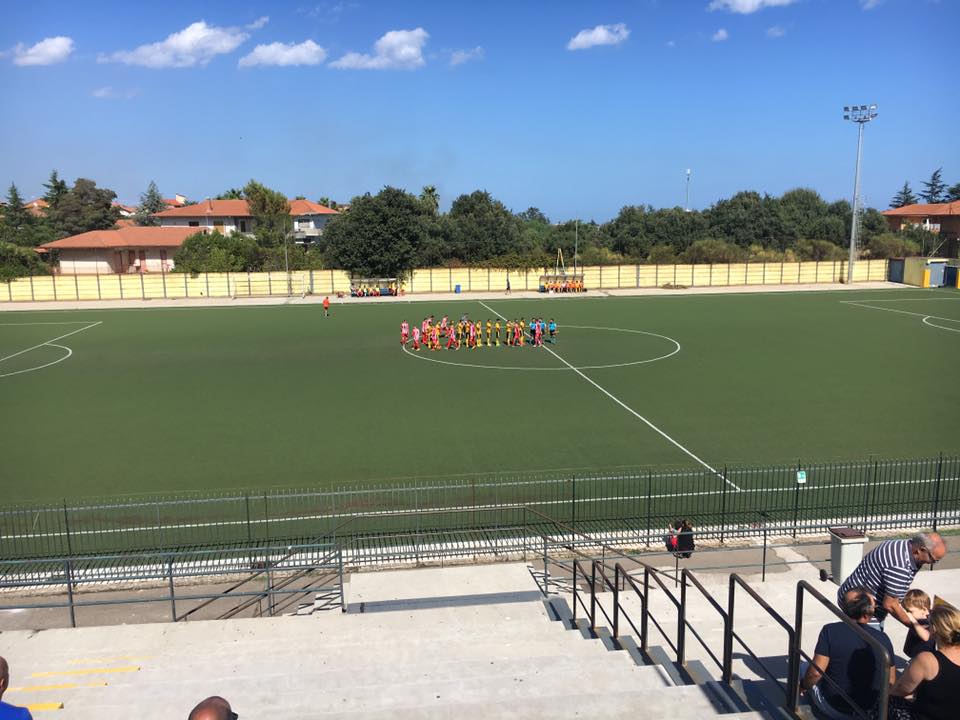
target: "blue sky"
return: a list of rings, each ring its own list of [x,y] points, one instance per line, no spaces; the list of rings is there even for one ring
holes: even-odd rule
[[[857,128],[841,118],[845,103],[878,103],[880,115],[865,131],[863,193],[867,204],[883,208],[906,179],[916,189],[940,165],[949,184],[960,182],[960,101],[952,56],[960,16],[958,0],[634,0],[630,2],[486,2],[260,1],[139,3],[95,1],[8,3],[0,32],[0,184],[16,183],[24,196],[38,196],[52,168],[69,180],[88,176],[133,204],[152,179],[168,197],[177,191],[199,200],[255,178],[290,195],[342,200],[390,184],[417,192],[426,184],[437,185],[445,208],[458,194],[484,188],[517,212],[534,205],[556,220],[578,217],[605,221],[626,204],[684,205],[685,170],[692,168],[691,207],[703,208],[744,188],[777,195],[796,186],[812,187],[830,201],[852,196]]]

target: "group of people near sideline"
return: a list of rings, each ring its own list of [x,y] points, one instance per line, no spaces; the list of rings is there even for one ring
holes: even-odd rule
[[[558,327],[555,319],[532,318],[528,323],[523,317],[518,320],[487,319],[485,323],[481,320],[473,321],[465,314],[455,323],[447,316],[438,321],[432,315],[423,319],[419,327],[415,324],[411,327],[406,319],[401,322],[401,346],[405,348],[410,343],[414,351],[420,351],[421,347],[434,351],[445,350],[476,349],[483,347],[520,347],[524,346],[539,347],[548,342],[553,344],[557,343]]]
[[[877,715],[881,690],[879,672],[881,660],[874,646],[865,639],[867,635],[884,647],[891,662],[895,657],[893,645],[883,626],[892,619],[908,629],[902,653],[911,659],[905,670],[897,677],[895,664],[890,664],[889,677],[883,679],[889,686],[888,717],[894,720],[946,720],[960,717],[960,610],[945,601],[934,603],[925,591],[910,588],[919,570],[925,565],[933,566],[946,555],[946,545],[938,533],[921,533],[908,540],[884,541],[867,554],[838,590],[838,606],[849,621],[826,624],[820,632],[813,657],[801,677],[801,690],[810,700],[817,717],[834,720]]]

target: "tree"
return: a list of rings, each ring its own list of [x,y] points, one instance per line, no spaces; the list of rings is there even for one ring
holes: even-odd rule
[[[239,233],[228,235],[224,235],[218,232],[199,232],[187,237],[174,255],[174,271],[194,274],[202,272],[247,272],[259,270],[261,265],[261,252],[254,238]]]
[[[255,218],[254,234],[262,247],[266,248],[283,246],[292,230],[292,218],[290,214],[290,205],[285,195],[269,188],[254,180],[250,180],[244,188],[244,194],[247,200],[250,214]]]
[[[235,188],[231,188],[218,196],[214,199],[220,200],[235,199],[243,199],[243,190]]]
[[[549,225],[550,221],[546,215],[536,207],[530,207],[526,210],[516,215],[519,221],[526,223],[539,223]]]
[[[34,275],[44,275],[50,273],[50,268],[44,263],[33,249],[20,246],[0,240],[0,282],[8,282],[18,277],[24,277]]]
[[[419,198],[405,191],[387,186],[374,197],[368,194],[353,199],[350,212],[336,217],[325,227],[324,236],[327,243],[326,257],[330,264],[364,277],[401,277],[415,267],[428,240],[431,218]]]
[[[887,258],[916,256],[920,254],[920,244],[900,233],[891,233],[887,232],[873,237],[866,246],[871,258]]]
[[[440,200],[438,192],[435,186],[431,185],[427,185],[422,188],[420,199],[429,213],[435,215],[438,213],[439,209]]]
[[[487,192],[478,190],[468,195],[461,195],[454,201],[448,214],[451,222],[450,231],[450,242],[456,256],[466,262],[473,262],[502,256],[516,249],[519,238],[519,229],[516,219],[504,205],[495,199]]]
[[[945,202],[951,202],[960,200],[960,183],[956,183],[948,188],[946,191],[946,195]]]
[[[920,195],[924,199],[926,203],[932,204],[941,203],[944,198],[946,185],[941,178],[942,168],[939,168],[931,175],[930,180],[922,183],[925,189]]]
[[[687,263],[698,264],[731,263],[743,261],[746,254],[743,249],[732,243],[722,240],[708,238],[695,241],[683,254],[683,258]]]
[[[117,194],[107,188],[97,188],[95,182],[89,179],[79,178],[68,192],[64,194],[56,208],[51,208],[48,214],[53,229],[62,236],[74,235],[89,231],[113,228],[119,216],[119,209],[111,205]]]
[[[2,224],[0,224],[0,240],[12,243],[20,244],[18,240],[20,234],[32,224],[33,218],[29,211],[24,205],[24,201],[15,184],[11,183],[7,195],[6,204],[3,210]]]
[[[915,204],[917,203],[917,198],[910,187],[909,182],[905,181],[902,189],[890,200],[890,208],[899,208]]]
[[[51,172],[49,180],[43,186],[48,189],[44,196],[49,208],[56,209],[64,196],[68,191],[68,186],[66,182],[59,177],[57,171],[55,170]]]
[[[140,226],[154,226],[160,223],[154,215],[166,209],[166,204],[154,181],[151,180],[146,191],[140,195],[140,203],[136,209],[135,218],[135,223]]]
[[[331,209],[337,209],[338,203],[325,196],[323,196],[318,199],[318,204],[322,205]]]

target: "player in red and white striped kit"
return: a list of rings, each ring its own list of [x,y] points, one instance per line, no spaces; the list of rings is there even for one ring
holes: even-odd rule
[[[408,343],[409,339],[409,327],[408,323],[405,319],[401,324],[401,345],[404,346]]]
[[[412,332],[412,342],[414,351],[419,351],[420,347],[420,339],[421,333],[420,328],[414,326]]]

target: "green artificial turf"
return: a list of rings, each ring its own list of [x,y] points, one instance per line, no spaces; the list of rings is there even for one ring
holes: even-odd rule
[[[810,462],[957,453],[960,424],[960,386],[955,379],[960,353],[960,293],[954,290],[887,290],[809,293],[515,299],[408,302],[334,304],[328,319],[319,306],[175,308],[0,313],[0,379],[0,479],[5,505],[132,494],[285,487],[324,488],[468,474],[643,466],[700,467],[697,461],[637,417],[641,416],[709,466]],[[399,322],[419,323],[426,314],[489,318],[554,316],[562,329],[554,350],[503,347],[408,355],[399,348]],[[99,322],[62,340],[52,339]]]

